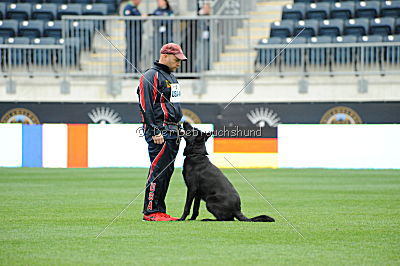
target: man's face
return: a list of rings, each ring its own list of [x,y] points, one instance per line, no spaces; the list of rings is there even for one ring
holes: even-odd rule
[[[175,55],[170,54],[166,54],[165,63],[169,68],[171,72],[177,71],[175,70],[180,67],[181,61],[182,60],[178,59]]]
[[[136,6],[138,6],[141,2],[141,0],[132,0],[132,3]]]

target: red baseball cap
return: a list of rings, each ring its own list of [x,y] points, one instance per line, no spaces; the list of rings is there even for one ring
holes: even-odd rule
[[[183,60],[187,60],[186,56],[183,53],[182,49],[178,44],[172,43],[168,43],[163,46],[160,51],[160,54],[171,54],[175,55],[178,59]]]

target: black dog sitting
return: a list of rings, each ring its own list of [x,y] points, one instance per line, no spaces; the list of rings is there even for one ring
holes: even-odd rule
[[[216,220],[205,219],[205,221],[233,221],[235,217],[238,221],[259,222],[275,222],[273,218],[265,215],[261,215],[253,218],[248,218],[243,215],[241,211],[241,203],[239,194],[223,173],[214,165],[208,160],[205,143],[212,133],[205,133],[193,127],[185,121],[183,125],[185,132],[184,138],[186,141],[186,146],[184,152],[185,159],[183,169],[183,175],[187,188],[187,196],[183,214],[180,220],[185,220],[189,214],[192,203],[194,199],[193,215],[189,220],[195,220],[199,213],[200,200],[205,200],[207,210],[215,216]]]

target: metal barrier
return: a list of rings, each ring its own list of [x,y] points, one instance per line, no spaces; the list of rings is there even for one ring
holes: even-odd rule
[[[73,53],[66,53],[66,67],[71,75],[95,75],[99,76],[110,75],[117,77],[136,77],[147,68],[151,67],[153,61],[159,58],[159,52],[163,44],[173,42],[180,44],[184,52],[188,58],[177,71],[177,76],[186,77],[200,77],[206,72],[213,69],[213,64],[220,60],[220,56],[240,28],[249,27],[249,24],[244,22],[249,18],[245,16],[218,16],[196,17],[136,17],[74,16],[65,16],[63,20],[63,36],[65,40],[74,39],[80,40],[74,47],[78,47],[82,53],[81,66],[81,71],[77,72],[72,70],[69,62],[75,61],[68,57],[78,57]],[[246,43],[244,50],[250,54],[250,43]],[[231,73],[232,76],[238,73]]]
[[[60,75],[63,71],[63,53],[64,45],[39,45],[35,44],[31,45],[13,44],[8,44],[6,45],[0,45],[0,74],[8,76],[37,76]]]
[[[291,44],[284,50],[285,44],[277,45],[257,45],[255,48],[257,52],[257,57],[255,61],[255,72],[262,71],[259,75],[268,76],[294,76],[325,75],[367,75],[378,74],[383,75],[400,73],[400,42],[384,42],[380,43],[348,43],[326,44],[317,44],[313,43],[307,44]]]
[[[298,75],[302,76],[315,75],[341,75],[400,74],[400,42],[371,43],[303,44],[292,44],[282,51],[285,45],[261,45],[251,46],[248,16],[213,16],[191,17],[150,17],[88,16],[63,16],[63,42],[58,45],[0,45],[1,74],[6,75],[40,76],[89,77],[103,77],[110,81],[130,77],[139,77],[159,56],[159,51],[162,45],[172,41],[181,45],[188,58],[177,71],[176,76],[181,77],[201,78],[214,76],[223,77],[235,77],[247,79],[259,71],[264,70],[259,75],[270,76]],[[257,55],[253,56],[255,48]]]

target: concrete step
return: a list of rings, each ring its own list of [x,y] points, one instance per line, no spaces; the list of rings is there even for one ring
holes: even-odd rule
[[[231,62],[217,62],[213,64],[213,70],[215,71],[234,72],[238,71],[241,72],[247,72],[251,71],[253,62],[245,61],[235,61]]]
[[[253,36],[268,36],[270,31],[270,27],[269,26],[267,27],[251,27],[250,29],[250,35]],[[246,36],[249,34],[248,32],[248,28],[239,28],[237,34],[239,36]]]
[[[220,62],[229,62],[244,61],[249,60],[249,57],[251,61],[256,55],[256,53],[254,52],[224,52],[226,53],[221,53],[220,58]]]

